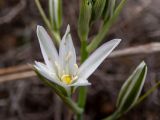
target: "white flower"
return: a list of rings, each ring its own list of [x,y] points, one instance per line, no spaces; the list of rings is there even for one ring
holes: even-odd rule
[[[67,29],[65,35],[64,35],[60,44],[59,53],[59,55],[57,51],[54,44],[49,36],[45,30],[42,26],[37,26],[37,34],[40,45],[41,50],[45,63],[45,64],[38,62],[35,61],[35,65],[34,66],[36,69],[42,76],[58,85],[63,87],[67,89],[71,87],[72,86],[78,87],[79,86],[86,86],[92,84],[88,82],[88,78],[96,69],[103,61],[121,41],[120,39],[115,39],[108,42],[104,44],[93,53],[79,68],[77,64],[76,63],[76,56],[75,49],[73,45],[72,40],[70,33],[70,28],[68,24]]]

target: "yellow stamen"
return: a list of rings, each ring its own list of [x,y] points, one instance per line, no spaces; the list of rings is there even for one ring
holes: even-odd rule
[[[71,84],[72,82],[72,76],[70,75],[63,75],[61,78],[62,82],[63,82],[67,84]]]
[[[73,77],[73,81],[74,80],[78,79],[78,76],[74,76],[76,77]]]
[[[74,66],[77,70],[78,69],[78,65],[76,64],[74,64]]]

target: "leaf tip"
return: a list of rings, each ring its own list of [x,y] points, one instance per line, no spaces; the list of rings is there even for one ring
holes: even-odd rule
[[[139,66],[140,68],[144,67],[147,68],[147,66],[145,62],[146,61],[142,61]]]

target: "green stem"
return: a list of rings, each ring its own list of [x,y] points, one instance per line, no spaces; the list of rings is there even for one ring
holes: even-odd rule
[[[92,9],[90,8],[92,8],[90,3],[88,1],[84,0],[81,1],[80,9],[80,13],[78,23],[78,33],[81,43],[81,63],[85,61],[88,57],[87,46],[87,42],[89,30],[89,25],[91,14]],[[79,87],[78,105],[80,108],[84,109],[86,101],[87,95],[87,88],[85,87]],[[77,114],[77,120],[83,120],[83,113],[79,114]]]
[[[84,112],[85,103],[86,103],[87,92],[87,88],[85,87],[80,87],[79,90],[78,105],[81,109],[83,109]],[[77,114],[77,120],[83,120],[83,113],[79,114]]]
[[[50,23],[48,19],[47,18],[46,14],[45,14],[39,1],[40,0],[35,0],[35,2],[40,13],[44,21],[48,28],[49,25],[50,27]]]
[[[118,112],[114,112],[113,114],[108,117],[102,120],[115,120],[119,118],[122,114],[121,114]]]
[[[111,26],[111,21],[110,21],[106,23],[105,23],[101,29],[100,30],[98,34],[97,35],[88,46],[87,49],[89,53],[90,53],[95,50],[104,38],[106,34],[109,30]]]
[[[42,16],[42,20],[43,19],[51,34],[52,38],[54,38],[54,39],[57,44],[58,46],[59,44],[61,39],[60,36],[59,32],[55,32],[52,28],[52,26],[47,17],[46,14],[45,14],[43,9],[39,1],[40,0],[35,0],[35,2],[39,11],[41,16]]]
[[[152,93],[160,86],[160,82],[156,83],[156,85],[149,89],[145,94],[141,96],[135,104],[134,106],[138,105],[140,103],[147,97]]]
[[[87,42],[86,41],[88,40],[84,40],[85,36],[82,41],[81,39],[81,63],[83,63],[88,57],[88,53],[86,47],[87,49]]]
[[[79,90],[78,102],[78,106],[83,109],[84,109],[86,101],[87,95],[87,88],[85,87],[80,87]],[[81,39],[81,63],[85,61],[87,59],[88,55],[88,53],[86,49],[87,43],[85,39],[85,38],[84,36],[82,41]],[[77,114],[77,120],[83,120],[83,113],[79,114]]]
[[[78,106],[77,105],[71,98],[63,96],[60,96],[63,101],[74,113],[79,115],[79,114],[83,113],[83,109],[82,109]]]

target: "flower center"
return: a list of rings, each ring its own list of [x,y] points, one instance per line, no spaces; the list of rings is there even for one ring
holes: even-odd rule
[[[61,78],[62,82],[66,83],[67,85],[72,83],[72,76],[67,74],[65,76],[64,74]]]

